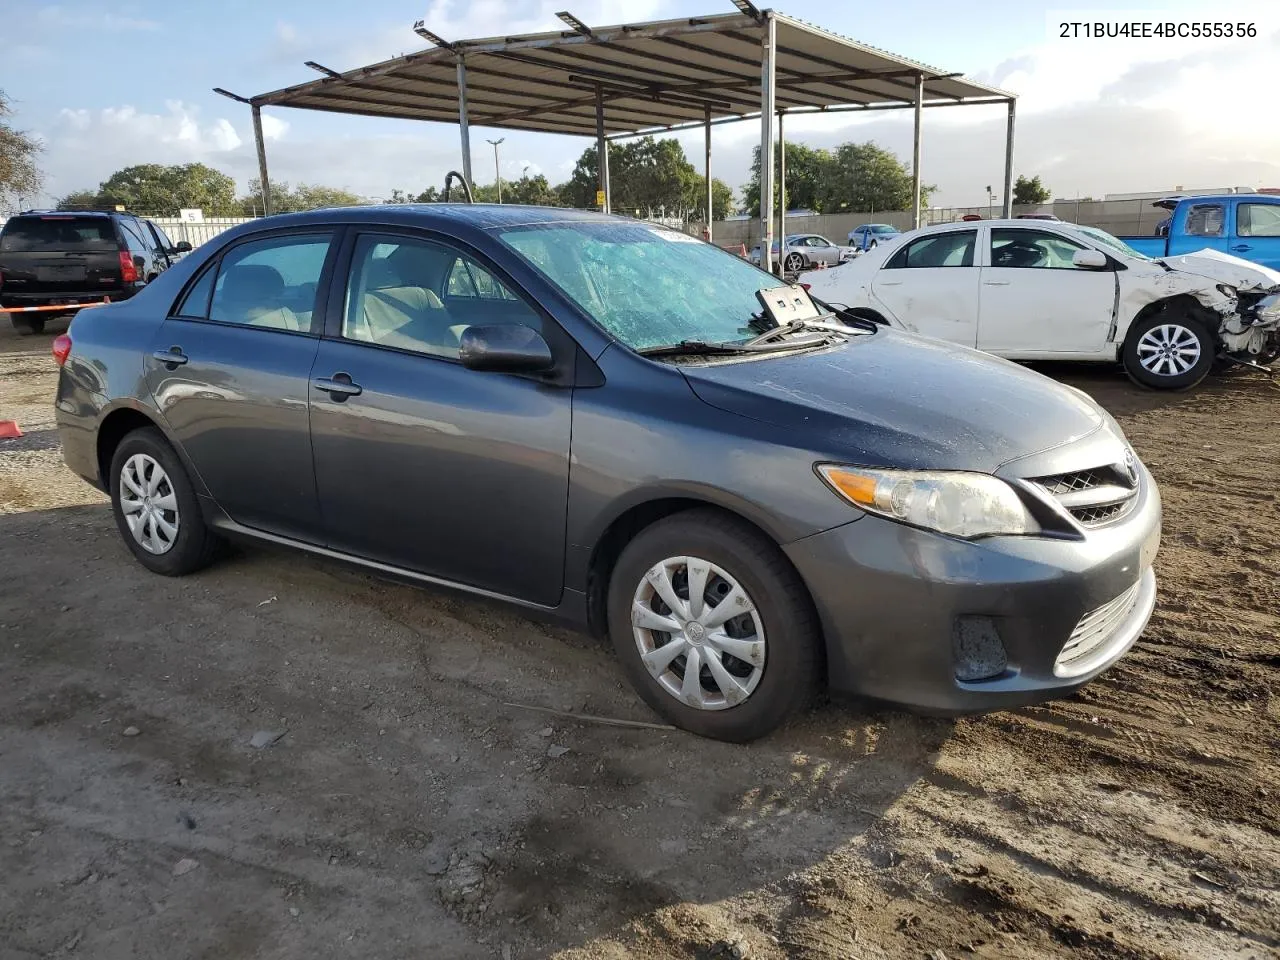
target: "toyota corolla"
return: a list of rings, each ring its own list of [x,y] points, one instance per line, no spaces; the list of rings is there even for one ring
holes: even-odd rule
[[[670,722],[703,735],[741,742],[768,733],[823,686],[937,712],[988,710],[1061,696],[1098,675],[1134,644],[1153,610],[1161,509],[1157,487],[1114,421],[1083,393],[977,351],[896,331],[832,309],[714,246],[654,225],[583,212],[510,206],[412,205],[319,211],[262,219],[219,235],[126,302],[84,311],[53,347],[62,369],[55,403],[64,456],[71,469],[109,494],[122,540],[141,564],[160,575],[188,575],[209,563],[228,536],[288,546],[389,576],[489,596],[608,636],[637,693]]]

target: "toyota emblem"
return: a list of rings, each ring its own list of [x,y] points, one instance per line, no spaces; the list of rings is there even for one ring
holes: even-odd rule
[[[1136,485],[1138,480],[1137,461],[1136,457],[1132,449],[1126,447],[1124,454],[1124,468],[1129,480],[1132,485]]]

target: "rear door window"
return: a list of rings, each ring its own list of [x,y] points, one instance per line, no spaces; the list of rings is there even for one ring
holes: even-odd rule
[[[216,322],[256,326],[301,333],[311,333],[315,303],[320,280],[331,243],[329,233],[274,237],[237,244],[223,255],[209,305],[208,319]],[[204,281],[202,277],[190,293],[191,309],[199,309],[199,302],[194,299]],[[185,312],[188,308],[185,302],[181,309]]]
[[[135,257],[139,256],[146,257],[154,250],[154,243],[144,240],[143,229],[139,222],[120,219],[119,224],[121,233],[131,254]]]
[[[963,230],[922,237],[901,248],[882,269],[898,269],[952,267],[972,267],[977,231]]]
[[[115,250],[119,246],[111,219],[104,217],[73,217],[51,216],[47,217],[13,217],[6,223],[0,237],[0,251],[33,253],[61,251],[96,252]]]
[[[1190,207],[1186,219],[1186,233],[1191,236],[1214,237],[1222,237],[1225,215],[1223,204],[1218,203],[1210,204],[1195,204]]]

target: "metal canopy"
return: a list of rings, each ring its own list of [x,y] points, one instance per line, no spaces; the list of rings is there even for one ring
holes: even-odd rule
[[[893,109],[914,109],[913,179],[915,186],[914,222],[920,223],[921,115],[923,108],[1001,103],[1008,106],[1005,166],[1005,217],[1011,212],[1015,95],[842,37],[772,10],[758,10],[750,0],[733,0],[737,13],[592,28],[565,10],[557,15],[570,29],[538,34],[455,41],[434,34],[420,21],[413,30],[434,46],[422,51],[342,73],[310,60],[305,64],[324,75],[318,79],[247,99],[217,87],[214,91],[252,106],[264,207],[270,213],[270,192],[259,111],[268,106],[459,124],[464,178],[471,180],[470,125],[595,137],[600,158],[599,206],[610,210],[607,140],[699,126],[706,128],[705,172],[710,220],[710,127],[722,123],[758,118],[761,126],[761,231],[763,266],[770,267],[773,235],[774,125],[781,135],[782,116]]]
[[[342,73],[330,72],[315,80],[250,98],[256,106],[283,106],[332,112],[456,123],[459,116],[458,59],[465,60],[467,118],[472,125],[597,137],[596,86],[603,91],[606,136],[629,135],[703,123],[708,109],[713,119],[739,119],[760,114],[762,22],[749,14],[735,13],[595,28],[451,42],[434,36],[419,23],[418,33],[442,44],[427,50]],[[779,110],[797,112],[914,106],[917,76],[924,75],[924,102],[959,104],[974,99],[1007,101],[1010,94],[853,41],[782,14],[767,12],[776,25],[775,101]]]

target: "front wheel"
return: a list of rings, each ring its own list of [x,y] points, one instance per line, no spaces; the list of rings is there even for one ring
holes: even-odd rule
[[[714,511],[694,510],[673,515],[646,528],[622,551],[609,584],[608,615],[610,637],[632,686],[653,709],[676,726],[700,735],[732,742],[746,742],[768,734],[807,703],[819,680],[820,632],[808,591],[775,545],[746,524]]]
[[[792,253],[785,258],[784,267],[787,271],[793,273],[798,272],[804,267],[804,258],[799,253]]]
[[[132,431],[120,442],[112,458],[110,488],[113,511],[120,534],[138,561],[152,572],[168,576],[183,576],[208,565],[220,541],[205,524],[194,489],[179,458],[160,431],[152,426]]]
[[[1161,311],[1137,323],[1127,337],[1122,353],[1122,362],[1129,377],[1139,384],[1150,388],[1176,390],[1187,389],[1199,383],[1208,373],[1214,361],[1216,349],[1213,339],[1203,325],[1184,310],[1173,309]]]
[[[867,246],[868,251],[876,248],[878,244],[878,240],[871,240]]]

